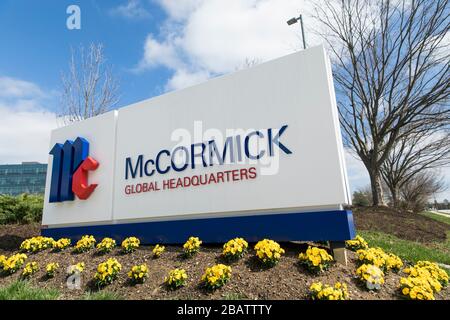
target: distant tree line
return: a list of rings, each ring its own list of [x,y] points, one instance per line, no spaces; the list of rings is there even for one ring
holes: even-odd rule
[[[434,201],[433,203],[428,203],[427,207],[428,209],[445,210],[450,210],[450,201],[447,199],[445,199],[441,202]]]

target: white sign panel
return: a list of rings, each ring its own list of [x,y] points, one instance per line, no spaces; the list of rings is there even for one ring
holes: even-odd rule
[[[223,217],[339,209],[341,205],[350,203],[340,130],[329,61],[323,47],[315,47],[185,89],[147,100],[52,132],[51,148],[57,148],[65,158],[59,162],[53,149],[49,162],[44,210],[43,224],[50,227],[112,224],[217,217]],[[79,138],[73,145],[75,156],[71,161],[60,144]],[[70,198],[69,182],[80,191]],[[98,184],[81,199],[79,195],[89,188],[89,184]],[[52,176],[52,170],[64,178],[58,180]],[[52,167],[53,163],[61,163],[62,169]],[[80,165],[89,168],[76,170]]]

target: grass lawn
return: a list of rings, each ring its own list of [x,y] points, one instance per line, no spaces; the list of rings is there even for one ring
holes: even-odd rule
[[[434,212],[422,212],[421,215],[426,216],[433,219],[450,225],[450,217],[447,217],[433,213]]]
[[[29,285],[27,281],[16,281],[5,287],[0,287],[0,300],[54,300],[58,298],[59,294],[58,290],[52,289],[44,289],[32,287]]]
[[[358,232],[369,244],[369,246],[377,246],[389,252],[396,254],[404,260],[411,262],[416,262],[419,260],[427,260],[448,265],[450,265],[450,231],[447,232],[447,238],[446,242],[422,243],[400,239],[392,235],[380,232],[362,230]],[[450,225],[450,218],[435,214],[431,212],[425,212],[421,214],[436,220]],[[446,270],[449,274],[449,269]]]
[[[58,299],[59,295],[58,290],[52,289],[44,289],[31,286],[27,281],[23,281],[19,280],[14,282],[9,285],[4,287],[0,287],[0,300],[54,300]],[[82,296],[81,300],[122,300],[123,298],[119,295],[113,292],[106,291],[92,292],[88,291]]]
[[[450,241],[448,240],[444,243],[438,243],[424,244],[416,242],[400,239],[392,235],[379,232],[365,231],[359,231],[358,233],[368,242],[369,246],[377,247],[381,247],[383,250],[394,253],[403,259],[412,262],[416,262],[419,260],[427,260],[450,265]],[[448,239],[450,236],[450,232],[447,237]]]
[[[123,298],[119,295],[114,292],[106,291],[101,291],[95,292],[87,291],[83,296],[83,300],[123,300]]]

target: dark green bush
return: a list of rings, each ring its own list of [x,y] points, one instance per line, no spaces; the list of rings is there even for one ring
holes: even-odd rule
[[[371,206],[372,204],[372,198],[371,191],[367,189],[365,190],[358,190],[353,193],[353,198],[352,202],[354,206],[362,207]]]
[[[43,196],[41,195],[22,194],[18,196],[0,195],[0,224],[20,223],[24,224],[32,222],[40,222],[42,217],[43,203]]]

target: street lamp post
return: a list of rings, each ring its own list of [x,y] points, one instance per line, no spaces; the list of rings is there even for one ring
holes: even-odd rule
[[[290,25],[297,23],[299,20],[300,22],[301,32],[302,34],[303,48],[306,49],[306,44],[304,32],[303,21],[301,13],[300,15],[301,16],[292,18],[287,21],[287,24]]]

